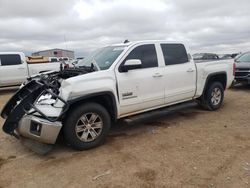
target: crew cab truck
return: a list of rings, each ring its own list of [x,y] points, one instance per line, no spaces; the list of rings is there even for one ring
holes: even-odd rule
[[[0,87],[11,86],[21,85],[28,77],[38,74],[42,72],[55,70],[59,71],[60,69],[60,63],[32,63],[32,64],[27,61],[25,56],[24,53],[20,52],[0,52]]]
[[[56,141],[60,132],[63,134],[64,138],[69,145],[78,150],[83,150],[92,148],[102,144],[109,131],[111,124],[116,122],[117,120],[127,118],[138,114],[189,101],[197,100],[207,110],[216,110],[220,108],[224,97],[224,90],[230,86],[234,79],[234,69],[233,62],[224,61],[199,63],[195,64],[184,45],[180,43],[161,41],[143,41],[139,42],[130,42],[112,45],[102,48],[94,52],[78,63],[79,67],[41,75],[34,77],[23,86],[10,100],[2,110],[1,116],[6,119],[3,128],[4,132],[35,143],[44,144],[49,147],[53,145]],[[36,144],[30,144],[37,147]]]

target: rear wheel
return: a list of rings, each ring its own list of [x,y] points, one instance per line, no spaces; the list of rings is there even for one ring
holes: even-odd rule
[[[224,97],[224,90],[223,85],[219,82],[214,82],[209,85],[204,94],[201,98],[200,101],[202,107],[208,110],[214,111],[215,110],[219,109],[221,107]]]
[[[111,124],[110,116],[106,109],[102,106],[96,103],[87,103],[80,106],[74,110],[69,113],[67,118],[64,123],[63,132],[66,142],[75,149],[79,150],[83,150],[93,148],[102,144],[109,131]]]

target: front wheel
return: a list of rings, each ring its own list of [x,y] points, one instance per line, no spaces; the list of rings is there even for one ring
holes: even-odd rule
[[[102,106],[96,103],[87,103],[80,106],[73,110],[68,114],[64,123],[63,131],[64,137],[67,143],[75,149],[80,150],[84,150],[96,147],[102,144],[109,131],[111,124],[110,116],[106,109]]]
[[[221,107],[224,97],[224,90],[223,85],[219,82],[214,82],[209,85],[204,94],[201,98],[201,106],[208,110],[213,111],[219,109]]]

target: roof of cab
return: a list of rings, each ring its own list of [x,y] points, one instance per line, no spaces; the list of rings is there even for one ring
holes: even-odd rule
[[[0,52],[0,54],[3,54],[1,55],[6,54],[6,55],[9,54],[25,54],[22,52]]]
[[[131,41],[124,43],[119,43],[111,45],[112,46],[129,46],[142,43],[162,43],[177,44],[185,44],[179,41],[174,41],[158,40],[142,40],[140,41]]]

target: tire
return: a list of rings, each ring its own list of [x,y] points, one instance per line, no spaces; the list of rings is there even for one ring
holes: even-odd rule
[[[111,119],[109,114],[106,109],[102,106],[96,103],[86,103],[79,106],[68,114],[64,122],[63,130],[63,134],[66,142],[73,148],[77,150],[85,150],[93,148],[98,146],[104,143],[105,138],[107,135],[111,126]]]
[[[224,97],[224,90],[223,85],[219,82],[213,82],[209,84],[205,92],[201,98],[200,100],[200,104],[203,108],[207,110],[214,111],[220,108],[222,104]]]

